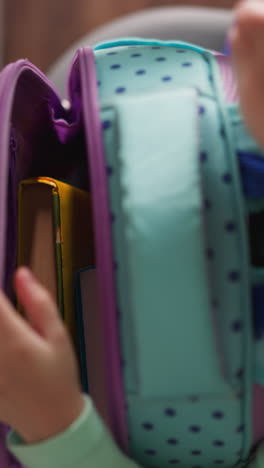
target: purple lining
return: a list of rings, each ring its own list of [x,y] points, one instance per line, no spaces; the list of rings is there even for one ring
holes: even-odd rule
[[[58,141],[64,144],[66,144],[73,139],[73,138],[78,132],[80,128],[80,115],[76,120],[76,121],[69,123],[68,120],[61,118],[56,118],[54,108],[49,105],[51,120],[58,138]]]
[[[0,251],[2,255],[0,265],[0,287],[5,290],[8,288],[8,284],[13,272],[14,264],[15,260],[10,258],[11,251],[14,256],[13,245],[15,241],[15,230],[7,230],[16,214],[12,211],[15,200],[13,190],[16,185],[15,176],[12,172],[15,168],[14,154],[10,156],[10,135],[11,137],[11,145],[15,143],[15,139],[12,143],[12,137],[10,134],[10,123],[12,120],[13,105],[19,79],[23,73],[29,71],[40,79],[41,83],[49,89],[50,104],[54,111],[54,115],[64,114],[59,99],[51,84],[43,74],[35,67],[27,61],[21,60],[13,64],[9,65],[1,72],[0,93],[0,103],[1,115],[0,136],[1,146],[0,169],[1,178],[0,191]],[[5,443],[6,435],[10,428],[5,424],[0,424],[0,468],[22,468],[22,466],[8,450]],[[6,250],[10,247],[10,251],[5,254]]]
[[[82,99],[85,129],[88,146],[89,165],[93,197],[95,238],[99,291],[99,296],[101,300],[101,308],[103,316],[105,351],[105,368],[107,381],[108,405],[112,427],[112,431],[122,449],[128,452],[128,440],[124,394],[119,356],[120,356],[117,316],[117,307],[115,293],[115,285],[113,271],[112,235],[109,220],[109,205],[104,153],[99,110],[99,99],[97,93],[97,79],[93,51],[90,47],[79,51],[80,74],[83,94]]]

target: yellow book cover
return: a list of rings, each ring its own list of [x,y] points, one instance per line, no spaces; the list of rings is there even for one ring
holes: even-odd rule
[[[88,192],[51,178],[45,177],[37,177],[21,181],[19,185],[18,204],[18,265],[28,265],[37,277],[48,289],[56,301],[77,349],[77,331],[74,308],[74,275],[80,269],[94,264],[94,251],[92,221],[92,211],[90,195]]]

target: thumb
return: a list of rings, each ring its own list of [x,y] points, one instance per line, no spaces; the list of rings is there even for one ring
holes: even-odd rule
[[[17,269],[14,276],[14,283],[17,295],[20,302],[33,329],[40,335],[45,338],[51,339],[55,334],[57,330],[61,327],[61,323],[59,317],[58,309],[53,299],[48,291],[36,278],[28,267],[22,266]]]

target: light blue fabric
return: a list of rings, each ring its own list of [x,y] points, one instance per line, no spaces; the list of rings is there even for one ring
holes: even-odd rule
[[[35,444],[25,444],[17,432],[12,431],[8,436],[7,442],[10,452],[18,458],[22,464],[30,468],[89,468],[93,467],[100,468],[140,468],[140,466],[122,454],[110,438],[108,433],[97,414],[93,406],[90,405],[89,398],[85,396],[87,401],[84,409],[81,415],[63,432],[45,441]],[[264,445],[263,442],[258,448],[257,452],[250,457],[250,462],[249,468],[258,468],[263,466],[264,454],[263,455]]]
[[[122,220],[125,231],[123,256],[127,264],[129,283],[123,283],[122,287],[126,292],[126,308],[136,343],[132,351],[137,379],[137,394],[144,398],[169,398],[185,395],[194,384],[197,393],[214,393],[225,389],[215,345],[214,329],[207,326],[212,321],[207,272],[207,264],[204,253],[206,247],[203,232],[202,207],[203,203],[198,150],[198,136],[197,92],[191,89],[176,91],[148,93],[115,99],[113,103],[119,134],[117,162],[120,166],[122,198]],[[204,362],[206,372],[201,373],[200,362]],[[185,293],[190,284],[192,288],[192,294]],[[192,343],[191,348],[182,345],[188,341]],[[196,324],[190,328],[191,320]],[[169,388],[167,380],[169,374],[170,378]],[[159,119],[155,116],[158,108]],[[186,355],[182,360],[183,349]]]
[[[83,394],[85,404],[82,413],[64,431],[46,440],[31,444],[26,444],[17,432],[13,431],[9,432],[7,439],[7,446],[11,453],[17,457],[26,468],[140,468],[138,465],[124,455],[118,448],[111,437],[88,395]]]

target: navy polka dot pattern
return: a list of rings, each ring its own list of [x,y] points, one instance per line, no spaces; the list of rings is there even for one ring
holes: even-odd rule
[[[207,158],[207,153],[205,151],[201,151],[203,152],[200,152],[200,161],[202,162],[206,162]]]
[[[188,399],[189,401],[194,403],[199,401],[199,397],[196,395],[195,395],[188,397]]]
[[[102,126],[103,130],[107,130],[111,125],[111,122],[108,120],[106,120],[102,122]]]
[[[223,442],[225,441],[219,440],[215,440],[213,443],[213,445],[219,447],[223,447],[225,443]]]
[[[245,428],[245,425],[244,424],[240,425],[237,429],[237,432],[243,432]]]
[[[218,308],[219,304],[219,302],[217,298],[213,298],[212,301],[212,307],[214,308]]]
[[[178,440],[173,438],[172,439],[168,439],[168,442],[167,440],[168,444],[172,445],[176,445],[178,442]]]
[[[194,433],[197,433],[201,431],[201,427],[196,425],[192,426],[190,426],[189,430]]]
[[[236,226],[235,222],[231,221],[227,221],[225,224],[225,230],[228,232],[234,232],[235,228],[236,230]]]
[[[214,412],[213,412],[212,416],[214,417],[212,418],[218,419],[222,419],[224,417],[224,413],[221,411],[216,411]]]
[[[226,137],[225,130],[222,126],[220,129],[220,134],[223,139]]]
[[[121,87],[116,88],[116,93],[124,93],[126,90],[126,88],[121,86]]]
[[[243,324],[241,320],[237,320],[233,322],[232,323],[232,331],[235,332],[241,332],[241,331],[243,328]]]
[[[148,455],[152,455],[150,456],[156,455],[156,450],[151,449],[147,449],[146,451],[145,449],[145,453]]]
[[[113,175],[113,168],[109,166],[107,168],[107,175],[109,176]]]
[[[222,178],[223,182],[228,183],[230,183],[232,180],[232,175],[228,173],[227,173],[223,175]]]
[[[146,74],[146,70],[142,69],[136,71],[136,75],[142,75]]]
[[[134,458],[144,466],[151,468],[164,468],[174,465],[202,468],[216,465],[231,466],[236,464],[243,441],[244,423],[241,410],[243,367],[240,352],[244,329],[244,325],[240,316],[236,314],[237,306],[240,302],[239,289],[242,278],[239,255],[237,248],[239,230],[236,215],[233,208],[233,178],[226,155],[227,151],[225,146],[226,132],[212,96],[214,81],[211,71],[202,59],[198,61],[196,52],[179,48],[167,48],[155,46],[135,46],[127,48],[117,48],[114,57],[103,50],[97,52],[97,70],[100,83],[99,94],[102,99],[136,93],[189,85],[198,89],[197,114],[199,121],[200,145],[197,151],[203,183],[203,214],[207,237],[203,251],[209,276],[218,279],[211,284],[210,299],[212,314],[221,315],[225,340],[223,350],[223,361],[227,363],[227,382],[230,386],[230,398],[223,397],[226,381],[218,395],[214,395],[207,399],[196,391],[195,382],[187,395],[172,399],[161,396],[160,401],[145,398],[138,392],[139,378],[135,373],[135,365],[130,333],[131,327],[130,319],[127,315],[123,296],[122,281],[124,268],[117,227],[120,222],[120,195],[118,191],[119,163],[113,142],[115,137],[114,116],[104,115],[102,121],[106,151],[108,180],[113,222],[114,241],[120,305],[120,323],[122,351],[126,364],[123,373],[128,402],[127,414],[130,436],[130,451]],[[219,193],[224,194],[225,206],[220,205]],[[225,358],[231,355],[235,357],[231,362]],[[230,294],[222,295],[227,289]]]
[[[206,199],[204,201],[204,207],[207,211],[208,210],[211,208],[211,204],[210,200]]]
[[[239,352],[239,348],[243,335],[243,322],[235,316],[234,307],[235,300],[240,305],[239,287],[242,280],[241,271],[239,268],[240,261],[236,245],[238,233],[238,226],[231,206],[224,212],[220,206],[219,199],[215,196],[215,192],[222,183],[228,197],[231,205],[232,201],[232,193],[233,177],[227,165],[222,165],[222,161],[227,160],[224,151],[221,160],[222,169],[214,159],[213,148],[211,154],[208,147],[206,165],[202,164],[201,168],[203,172],[207,198],[211,204],[211,210],[205,210],[208,237],[212,239],[219,238],[216,256],[213,263],[207,264],[210,269],[210,275],[217,277],[221,274],[222,284],[226,281],[228,284],[229,291],[223,296],[220,292],[221,285],[218,292],[214,289],[214,294],[218,296],[222,295],[220,306],[219,303],[219,298],[215,297],[214,302],[211,303],[213,307],[217,306],[216,313],[220,313],[223,320],[223,324],[226,336],[230,336],[229,340],[225,342],[228,347],[223,349],[226,354],[235,356],[234,361],[228,370],[231,379],[234,378],[233,382],[242,382],[241,361],[242,357]],[[210,124],[208,119],[206,123],[201,119],[201,123],[204,127],[204,133],[209,132]],[[226,137],[225,129],[220,125],[220,137],[224,141]],[[229,310],[231,314],[222,314],[224,310]],[[241,392],[237,392],[237,396],[242,397]],[[203,114],[203,118],[209,117]],[[217,211],[217,217],[213,216]],[[224,257],[228,261],[223,261]],[[204,146],[201,150],[205,151]]]
[[[166,416],[171,417],[172,417],[176,416],[176,412],[175,410],[171,408],[167,408],[166,410],[165,408],[165,412],[164,410]]]
[[[208,259],[213,259],[214,257],[215,252],[214,251],[212,248],[207,248],[206,254]]]
[[[237,370],[236,375],[237,378],[240,379],[243,377],[244,373],[244,372],[243,368],[241,368]]]
[[[142,426],[145,430],[152,430],[154,426],[153,425],[152,423],[143,423]]]
[[[231,282],[235,282],[239,281],[240,277],[240,272],[236,271],[231,271],[230,273],[229,271],[228,278]]]
[[[190,70],[192,74],[192,79],[197,87],[209,93],[212,91],[212,84],[208,82],[207,76],[203,76],[202,70],[204,65],[195,59],[197,53],[180,49],[167,48],[166,53],[163,53],[164,49],[157,46],[149,47],[144,46],[140,47],[135,46],[126,48],[115,48],[118,50],[105,52],[104,50],[98,50],[96,54],[97,64],[97,70],[100,83],[100,97],[111,96],[111,94],[122,93],[126,90],[126,85],[129,80],[129,91],[132,92],[137,89],[139,91],[144,90],[148,91],[159,84],[175,85],[180,84],[185,85],[186,81],[189,82]],[[132,76],[146,79],[139,84],[131,80]],[[188,55],[191,60],[186,60]],[[181,73],[178,72],[181,68]]]
[[[192,450],[191,453],[193,455],[201,455],[202,453],[202,451],[200,450]]]

